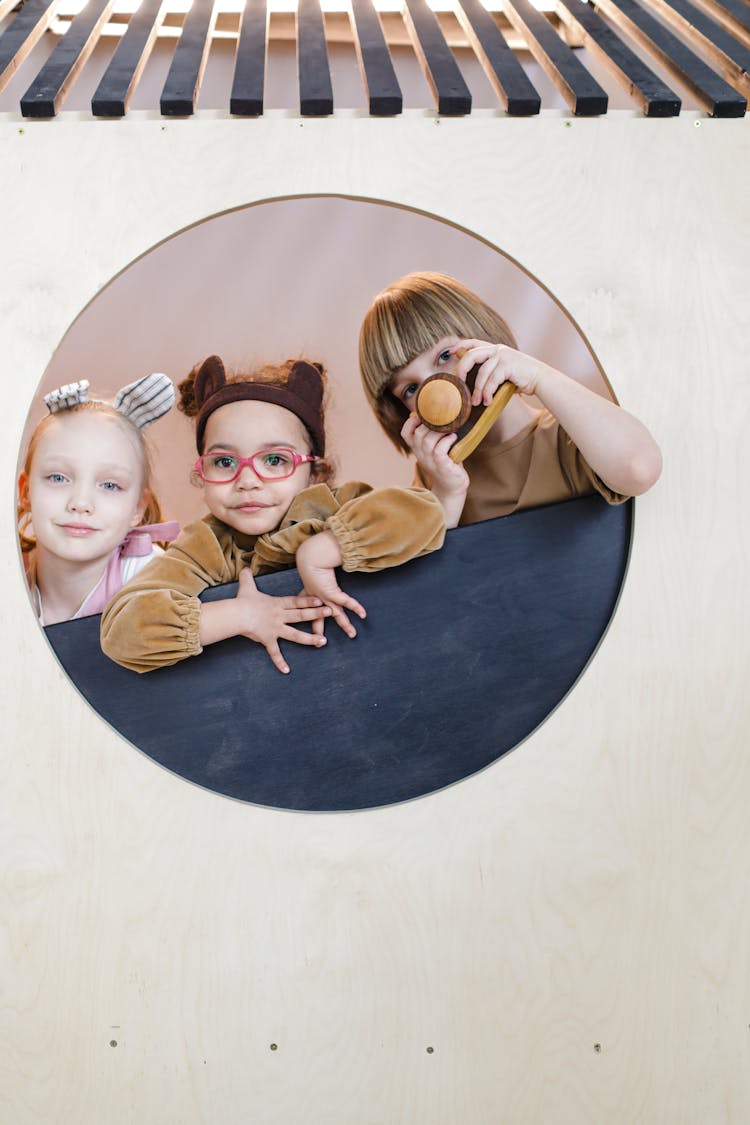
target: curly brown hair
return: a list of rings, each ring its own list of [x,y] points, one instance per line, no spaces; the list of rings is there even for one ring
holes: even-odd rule
[[[301,360],[316,368],[320,374],[324,389],[324,402],[320,411],[321,423],[325,428],[325,414],[327,395],[327,381],[326,370],[321,363],[301,357],[289,359],[280,364],[263,364],[249,371],[230,369],[227,374],[227,383],[261,383],[278,386],[285,386],[288,382],[292,367]],[[178,395],[177,408],[189,418],[196,418],[201,410],[196,400],[194,390],[195,380],[203,361],[193,367],[187,376],[177,387]],[[326,457],[322,457],[313,465],[310,480],[314,483],[329,483],[332,479],[335,471],[333,462]],[[314,439],[308,431],[311,448],[314,452]]]

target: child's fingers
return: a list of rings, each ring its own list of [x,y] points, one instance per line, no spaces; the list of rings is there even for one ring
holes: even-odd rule
[[[498,355],[487,360],[482,366],[476,380],[472,400],[473,405],[490,404],[495,393],[505,379],[501,366],[501,362]]]
[[[324,636],[325,623],[323,618],[318,618],[314,619],[311,626],[313,634],[320,636]]]
[[[431,452],[437,442],[442,435],[438,432],[429,428],[426,424],[422,423],[415,432],[414,439],[414,449],[423,452]]]
[[[440,440],[436,445],[436,451],[442,455],[448,452],[457,439],[457,435],[454,431],[450,433],[441,435]]]
[[[329,607],[324,605],[319,599],[315,599],[318,603],[317,607],[309,608],[285,607],[282,612],[283,619],[285,623],[308,621],[315,621],[323,617],[330,616],[331,611]]]
[[[308,632],[293,628],[290,626],[284,626],[278,635],[284,639],[300,644],[315,647],[323,647],[327,642],[325,637],[317,634]]]
[[[462,341],[462,346],[454,351],[460,356],[454,372],[456,376],[465,381],[473,368],[479,365],[480,369],[477,375],[472,401],[475,406],[482,399],[477,399],[476,392],[477,386],[481,387],[489,375],[491,366],[487,367],[488,361],[493,360],[498,363],[503,346],[479,340],[469,339]]]
[[[282,655],[277,640],[274,639],[265,645],[268,654],[271,660],[280,672],[287,674],[291,671]]]
[[[336,596],[336,603],[340,606],[353,612],[363,620],[367,616],[365,608],[356,599],[339,589]],[[329,604],[333,605],[333,601]]]
[[[311,627],[313,635],[324,636],[324,627],[325,625],[324,618],[330,616],[331,612],[330,608],[323,603],[320,598],[315,597],[313,600],[323,606],[322,614],[319,610],[312,619]],[[307,596],[303,588],[301,596]]]
[[[343,608],[337,605],[333,609],[333,619],[346,634],[350,638],[355,638],[357,634],[356,629],[349,619]]]
[[[280,600],[284,609],[296,609],[319,608],[323,606],[322,600],[316,596],[304,594],[290,595],[282,597]]]
[[[411,448],[414,441],[416,429],[421,425],[419,417],[416,413],[411,413],[401,429],[401,436],[408,446]]]
[[[442,440],[438,443],[435,449],[435,460],[442,470],[451,472],[455,476],[465,476],[465,470],[453,462],[449,457],[450,451],[457,440],[457,433],[452,433],[443,436]],[[456,471],[460,469],[460,473]]]

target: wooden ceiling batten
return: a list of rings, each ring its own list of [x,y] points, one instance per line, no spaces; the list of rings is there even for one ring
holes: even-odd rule
[[[125,115],[131,97],[138,83],[154,45],[163,14],[162,6],[163,0],[142,0],[137,12],[133,14],[124,35],[118,44],[113,56],[92,98],[91,106],[93,115],[99,117],[120,117]]]
[[[209,51],[211,30],[215,21],[215,0],[194,0],[185,18],[181,35],[177,44],[172,62],[160,99],[160,109],[164,116],[190,116],[194,111]]]
[[[622,40],[597,14],[590,5],[580,0],[559,0],[559,9],[563,17],[573,22],[583,34],[585,45],[596,54],[648,117],[669,117],[679,115],[682,101]]]
[[[247,0],[241,19],[233,82],[230,98],[230,112],[235,115],[254,116],[262,114],[264,105],[265,74],[269,25],[269,15],[266,0]]]
[[[510,21],[526,38],[531,52],[567,102],[574,114],[581,116],[594,116],[606,113],[608,106],[608,95],[589,73],[574,54],[550,26],[544,16],[527,0],[505,0],[504,10]]]
[[[610,20],[629,34],[648,51],[657,57],[675,78],[689,89],[707,112],[716,117],[742,117],[746,111],[747,101],[680,40],[634,0],[596,0],[595,7],[605,13]]]
[[[369,113],[374,116],[384,116],[400,114],[403,108],[403,95],[397,79],[382,26],[372,0],[350,0],[350,14],[354,41],[363,81],[368,99]]]

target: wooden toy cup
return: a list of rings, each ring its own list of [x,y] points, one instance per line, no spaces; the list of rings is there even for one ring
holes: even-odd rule
[[[431,376],[423,382],[416,397],[415,410],[421,422],[439,433],[450,433],[464,425],[468,419],[471,411],[471,394],[465,382],[451,373],[440,373]],[[511,398],[516,389],[514,383],[504,382],[495,394],[491,402],[468,433],[451,448],[449,456],[458,464],[471,454],[485,436]]]

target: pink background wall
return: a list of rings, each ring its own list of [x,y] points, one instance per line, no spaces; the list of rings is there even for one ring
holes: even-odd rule
[[[412,269],[434,269],[457,276],[504,314],[523,348],[596,387],[603,386],[597,367],[579,332],[544,289],[501,253],[460,229],[404,208],[337,197],[305,197],[272,201],[213,217],[159,245],[102,288],[66,333],[41,380],[39,395],[64,383],[88,377],[95,397],[112,397],[119,387],[151,371],[164,371],[177,382],[203,357],[216,352],[233,366],[279,361],[302,354],[325,363],[329,374],[329,447],[338,466],[338,479],[357,478],[376,484],[410,482],[410,465],[387,442],[369,412],[360,385],[357,361],[357,330],[370,300],[382,287]],[[190,467],[195,456],[190,423],[175,410],[151,429],[158,490],[164,511],[184,523],[203,514],[200,493],[188,483]],[[28,425],[33,425],[46,411],[39,397],[33,406]]]

